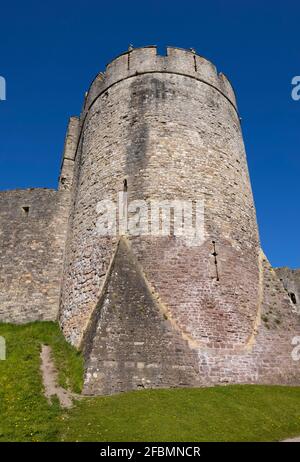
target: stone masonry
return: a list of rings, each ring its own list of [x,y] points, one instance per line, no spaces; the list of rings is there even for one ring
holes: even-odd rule
[[[53,320],[57,318],[59,303],[66,230],[69,206],[69,198],[65,192],[46,189],[28,189],[24,190],[6,191],[0,192],[0,208],[1,212],[0,229],[0,321],[21,323],[39,320]]]
[[[281,268],[276,268],[275,270],[279,278],[288,294],[295,309],[300,313],[300,270],[292,270],[286,267]]]
[[[24,322],[36,319],[58,319],[67,339],[84,352],[86,364],[84,392],[90,394],[106,394],[141,388],[215,385],[222,383],[263,383],[300,384],[299,363],[292,354],[300,334],[299,301],[299,271],[291,271],[285,268],[273,270],[261,250],[255,210],[235,94],[224,74],[218,74],[214,65],[192,51],[168,47],[166,56],[159,56],[154,46],[130,50],[115,59],[94,80],[86,94],[81,116],[69,119],[58,191],[34,190],[0,192],[1,225],[0,321]],[[119,192],[126,192],[127,202],[142,201],[150,205],[155,201],[202,201],[204,208],[204,238],[200,245],[192,246],[176,235],[130,234],[126,227],[121,233],[98,233],[99,201],[117,202]],[[154,218],[152,211],[146,215],[146,225],[151,230]]]

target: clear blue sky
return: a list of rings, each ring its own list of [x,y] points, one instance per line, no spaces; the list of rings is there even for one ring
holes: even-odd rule
[[[196,48],[197,52],[213,61],[219,70],[228,75],[236,90],[243,129],[263,248],[274,266],[300,267],[300,249],[299,236],[300,160],[299,153],[300,103],[291,99],[291,78],[300,74],[300,1],[284,1],[232,0],[222,1],[180,0],[81,1],[53,0],[51,2],[33,1],[9,1],[1,3],[0,52],[0,74],[7,79],[7,102],[0,101],[0,189],[36,187],[56,187],[59,166],[68,116],[79,114],[84,94],[92,79],[113,57],[126,50],[130,42],[135,46],[157,44],[161,50],[167,45]]]

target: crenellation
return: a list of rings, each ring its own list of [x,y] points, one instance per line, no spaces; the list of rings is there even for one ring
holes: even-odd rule
[[[221,85],[220,87],[222,91],[229,99],[233,104],[233,105],[236,109],[237,106],[235,92],[233,87],[231,83],[225,74],[221,72],[218,76],[221,83]]]
[[[124,79],[131,78],[138,74],[153,73],[171,73],[189,76],[206,83],[212,86],[222,93],[225,97],[229,99],[236,109],[236,104],[234,92],[230,83],[222,74],[218,74],[215,66],[209,61],[192,51],[173,47],[167,47],[167,55],[163,56],[157,55],[157,46],[150,46],[148,47],[134,48],[120,55],[109,63],[106,67],[105,72],[100,74],[100,77],[95,79],[88,93],[84,110],[88,110],[96,97],[100,95],[113,85]]]

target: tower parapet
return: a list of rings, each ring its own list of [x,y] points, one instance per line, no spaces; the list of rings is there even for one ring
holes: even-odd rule
[[[223,73],[218,73],[216,67],[208,60],[197,54],[192,50],[188,50],[174,47],[167,47],[167,52],[166,56],[158,55],[156,46],[149,46],[147,47],[135,48],[131,49],[115,58],[107,65],[105,73],[99,73],[91,85],[86,98],[84,109],[84,113],[90,108],[96,98],[112,86],[122,80],[130,78],[141,74],[154,73],[166,73],[187,76],[206,83],[214,88],[226,97],[237,110],[235,94],[230,82]]]

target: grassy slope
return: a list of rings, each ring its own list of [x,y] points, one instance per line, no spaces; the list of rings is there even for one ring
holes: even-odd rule
[[[107,397],[87,398],[76,403],[71,411],[62,411],[55,401],[51,406],[43,396],[39,361],[40,343],[46,343],[52,346],[57,366],[60,372],[60,382],[78,392],[82,384],[82,358],[64,340],[57,325],[53,323],[36,323],[23,326],[0,325],[0,334],[6,338],[8,349],[7,361],[0,361],[0,441],[140,441],[258,441],[277,440],[300,434],[300,388],[251,386],[234,386],[199,389],[146,390]]]
[[[62,413],[57,402],[50,406],[44,397],[40,371],[40,347],[42,343],[51,345],[55,354],[56,363],[59,370],[59,379],[61,384],[69,383],[70,387],[75,391],[80,391],[82,372],[82,358],[65,341],[56,323],[33,323],[22,326],[4,324],[0,324],[0,335],[6,339],[7,359],[0,362],[0,441],[53,441],[59,438],[59,426]]]
[[[269,441],[282,439],[300,434],[300,388],[245,386],[230,386],[201,389],[148,390],[128,393],[116,396],[90,399],[86,402],[80,403],[67,419],[62,438],[63,440],[94,441],[253,441]]]

